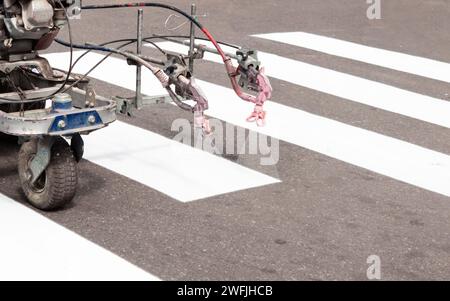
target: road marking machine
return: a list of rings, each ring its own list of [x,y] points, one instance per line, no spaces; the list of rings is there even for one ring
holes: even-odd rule
[[[74,198],[77,185],[77,164],[83,157],[83,135],[102,128],[115,121],[117,113],[129,114],[133,108],[140,108],[145,105],[169,101],[194,114],[194,125],[206,135],[212,132],[204,112],[208,109],[208,101],[193,76],[195,60],[202,59],[205,52],[215,53],[222,58],[233,89],[240,98],[255,104],[255,108],[247,120],[264,127],[266,113],[263,109],[264,102],[271,97],[272,88],[255,51],[216,41],[210,33],[196,18],[196,7],[192,5],[190,14],[167,4],[151,2],[121,4],[83,5],[80,0],[3,0],[0,9],[0,132],[18,137],[21,145],[18,157],[18,171],[21,185],[30,204],[42,210],[51,210],[63,207]],[[137,37],[113,41],[97,45],[90,43],[77,44],[72,39],[71,19],[79,17],[81,11],[89,10],[127,8],[138,7]],[[125,57],[130,65],[137,67],[136,97],[108,99],[98,96],[86,77],[111,54]],[[190,24],[190,33],[185,36],[154,35],[143,38],[143,10],[146,6],[168,10],[185,17]],[[70,48],[70,66],[67,72],[52,68],[46,59],[38,55],[38,51],[47,49],[54,41]],[[141,67],[149,69],[167,91],[167,95],[160,97],[141,96]],[[72,73],[73,68],[90,50],[106,53],[105,57],[88,72],[82,75]],[[154,40],[165,40],[190,46],[188,55],[164,51],[155,44]],[[142,42],[150,43],[162,52],[164,58],[160,59],[141,55]],[[64,26],[68,29],[69,41],[60,40],[55,37]],[[221,43],[236,48],[236,53],[225,53],[221,47]],[[85,49],[85,53],[74,61],[73,49]],[[123,48],[137,43],[137,51],[133,53]],[[206,38],[195,37],[196,28],[200,29]],[[205,46],[201,41],[209,41],[212,47]],[[238,67],[233,66],[232,59],[238,60]],[[194,105],[190,105],[188,100],[194,101]]]

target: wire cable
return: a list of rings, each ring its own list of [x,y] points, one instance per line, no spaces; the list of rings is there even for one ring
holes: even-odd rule
[[[82,6],[82,10],[111,9],[123,8],[144,7],[156,7],[170,10],[179,13],[185,17],[198,27],[213,44],[222,58],[224,62],[229,59],[225,54],[218,43],[207,29],[196,19],[187,13],[180,9],[176,7],[169,5],[161,3],[151,2],[135,2],[137,3],[118,4],[86,5]]]
[[[104,46],[121,42],[127,42],[115,48],[119,50],[125,47],[137,42],[137,38],[131,38],[129,39],[123,39],[115,40],[107,42],[100,44],[96,47],[91,47],[93,46],[88,47],[85,45],[72,44],[73,48],[85,49],[89,49],[76,59],[72,66],[74,68],[82,58],[89,53],[94,50],[102,50],[96,48],[99,46]],[[111,52],[105,48],[103,51],[108,51],[109,53],[92,67],[92,68],[82,75],[82,77],[80,78],[65,89],[63,93],[67,92],[70,89],[83,80],[93,71],[109,57],[115,52]],[[155,39],[159,39],[159,37],[150,36],[152,37],[143,38],[143,40],[153,45],[160,51],[165,55],[167,53],[150,40]],[[55,42],[67,47],[69,46],[69,43],[55,38]]]
[[[64,93],[66,92],[75,86],[80,82],[83,80],[101,64],[114,53],[111,52],[106,55],[91,68],[85,73],[77,80],[65,89],[62,93]],[[116,48],[119,49],[120,49],[134,43],[134,41],[133,41],[122,44]],[[79,62],[82,57],[81,55],[75,62],[73,66],[74,66]],[[83,56],[90,52],[91,50],[87,50],[83,55]]]
[[[245,101],[256,102],[257,98],[254,96],[246,93],[242,91],[237,81],[236,77],[238,74],[238,70],[234,67],[230,57],[227,56],[218,43],[209,31],[196,19],[192,16],[181,10],[173,6],[165,4],[152,2],[135,2],[137,3],[117,4],[89,5],[82,6],[82,9],[88,10],[103,9],[121,8],[144,7],[155,7],[167,9],[178,13],[182,15],[192,22],[196,26],[200,29],[203,33],[214,46],[221,57],[225,67],[228,76],[231,82],[233,89],[238,96]]]
[[[85,45],[72,44],[73,48],[81,49],[85,49],[88,51],[84,52],[80,57],[79,56],[72,66],[73,67],[86,55],[90,52],[94,50],[110,52],[106,55],[99,61],[80,78],[73,83],[69,86],[64,89],[63,93],[66,92],[83,80],[93,71],[109,57],[114,53],[111,49],[103,47],[109,44],[117,43],[119,41],[124,41],[128,40],[128,42],[117,47],[118,50],[136,42],[132,39],[124,39],[122,40],[118,40],[105,43],[102,45],[95,46]],[[64,46],[68,46],[67,42],[61,40],[55,39],[55,43],[56,42]]]

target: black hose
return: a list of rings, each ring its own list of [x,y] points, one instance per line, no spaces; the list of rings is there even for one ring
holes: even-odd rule
[[[85,49],[89,50],[82,54],[82,57],[88,53],[93,50],[104,51],[109,53],[92,67],[89,71],[84,74],[82,78],[79,79],[69,87],[66,90],[66,91],[75,85],[82,80],[110,56],[115,53],[117,54],[121,54],[119,51],[120,49],[129,45],[136,42],[136,39],[131,39],[126,43],[121,45],[115,48],[106,48],[105,46],[109,44],[117,43],[119,41],[125,41],[123,40],[117,40],[109,42],[104,43],[99,45],[83,45],[73,44],[73,48],[78,48]],[[177,106],[184,110],[189,111],[193,111],[193,107],[181,101],[173,91],[170,87],[166,87],[167,92],[168,91],[169,95]],[[54,40],[61,44],[66,46],[67,42],[62,41],[58,40]],[[149,38],[145,38],[142,40],[147,40],[153,38],[160,38],[158,37],[151,37]],[[75,65],[79,61],[81,57],[80,56],[74,64]]]
[[[106,55],[91,68],[85,73],[82,76],[82,77],[77,80],[65,89],[62,93],[64,93],[66,92],[83,80],[93,71],[109,57],[114,53],[111,52]],[[73,67],[81,60],[81,58],[91,51],[92,50],[89,50],[84,53],[74,62]],[[134,41],[130,41],[128,42],[123,44],[117,47],[117,49],[120,49],[134,43]]]
[[[83,74],[81,78],[80,78],[65,89],[62,93],[66,92],[73,87],[83,80],[94,70],[101,64],[109,57],[114,53],[110,52],[106,55],[99,61],[90,69],[85,73]],[[118,39],[120,40],[115,40],[99,44],[99,46],[104,46],[121,42],[127,42],[119,46],[115,48],[117,49],[121,49],[125,47],[134,43],[136,43],[137,39]],[[90,52],[96,49],[89,49],[76,59],[72,66],[73,67],[75,67],[80,60],[86,55]],[[56,42],[64,46],[66,46],[69,44],[67,42],[57,39],[55,39]],[[143,40],[149,43],[154,44],[153,42],[147,40],[151,40],[157,37],[149,37],[147,38],[143,38]],[[159,50],[165,54],[165,52],[161,49]],[[82,49],[87,49],[83,47]]]

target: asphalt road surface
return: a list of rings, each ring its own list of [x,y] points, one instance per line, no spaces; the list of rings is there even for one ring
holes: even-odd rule
[[[450,33],[450,3],[446,0],[381,0],[381,20],[369,20],[366,13],[369,6],[364,0],[325,0],[196,1],[201,22],[220,40],[257,49],[275,91],[267,107],[267,125],[263,129],[244,122],[253,107],[233,97],[223,67],[214,55],[196,64],[196,77],[210,100],[208,114],[223,124],[245,130],[246,144],[259,132],[279,141],[279,159],[276,165],[260,165],[264,154],[214,155],[171,140],[180,132],[170,130],[175,119],[193,120],[191,115],[168,103],[147,107],[86,138],[86,157],[79,163],[79,184],[77,196],[69,208],[48,213],[38,211],[28,205],[20,187],[17,171],[17,146],[13,140],[4,139],[0,145],[0,279],[151,279],[174,280],[366,280],[371,255],[379,256],[382,280],[450,280]],[[135,36],[136,9],[108,11],[84,11],[81,19],[72,23],[75,41],[103,42]],[[108,60],[91,75],[98,94],[108,97],[133,95],[134,69],[117,56]],[[181,18],[171,17],[165,29],[164,23],[171,13],[162,9],[145,9],[145,35],[188,32],[189,26]],[[68,49],[55,44],[45,54],[55,67],[67,68]],[[147,94],[158,94],[160,89],[150,75],[144,74],[143,91]],[[92,53],[78,67],[77,72],[87,71],[101,55]],[[188,11],[189,1],[165,1]],[[145,47],[145,54],[158,55],[152,47]],[[239,148],[236,138],[225,141]],[[160,46],[170,50],[174,46],[164,42]],[[107,1],[84,1],[85,5]],[[67,40],[67,31],[60,35]]]

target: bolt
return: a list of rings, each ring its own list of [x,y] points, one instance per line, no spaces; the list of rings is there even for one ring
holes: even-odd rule
[[[76,15],[80,13],[81,11],[82,10],[78,7],[74,7],[76,8],[73,8],[72,13],[74,15]]]
[[[64,120],[60,120],[57,125],[59,129],[60,127],[62,129],[66,127],[66,124]]]
[[[90,115],[88,118],[88,122],[91,124],[94,124],[96,121],[96,117],[94,115]]]

